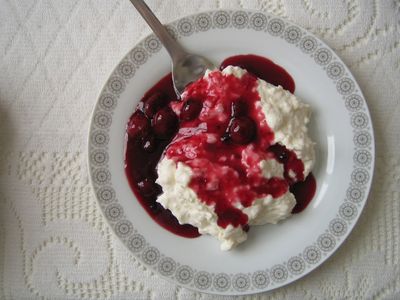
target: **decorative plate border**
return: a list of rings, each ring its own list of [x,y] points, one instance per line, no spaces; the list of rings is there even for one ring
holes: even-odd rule
[[[100,96],[93,113],[89,137],[89,167],[91,180],[100,206],[106,218],[116,234],[124,243],[144,264],[163,276],[183,286],[200,291],[218,294],[247,294],[265,291],[285,285],[305,275],[326,260],[345,239],[355,224],[360,215],[368,195],[374,167],[374,136],[368,108],[360,89],[348,69],[330,48],[310,33],[294,24],[275,16],[255,11],[242,11],[218,10],[198,14],[182,18],[167,25],[168,29],[177,39],[212,29],[250,29],[264,32],[272,36],[280,38],[297,47],[304,53],[311,56],[318,65],[325,71],[340,95],[349,114],[353,130],[354,162],[350,183],[347,189],[346,197],[329,225],[313,244],[306,247],[302,252],[286,261],[276,265],[250,273],[227,274],[223,273],[216,274],[194,269],[186,265],[182,265],[170,258],[165,256],[156,248],[150,245],[125,216],[122,206],[118,204],[115,191],[111,185],[111,174],[108,170],[108,152],[109,132],[112,121],[113,111],[117,107],[120,94],[124,91],[128,81],[134,77],[136,71],[154,54],[160,51],[162,46],[159,40],[152,34],[137,44],[124,58],[111,75]]]

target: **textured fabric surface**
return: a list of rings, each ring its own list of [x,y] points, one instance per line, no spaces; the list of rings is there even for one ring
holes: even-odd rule
[[[216,299],[225,298],[190,291],[169,283],[141,265],[113,235],[100,212],[88,181],[86,162],[86,141],[91,112],[102,86],[115,66],[137,41],[149,33],[149,29],[127,0],[0,0],[0,299]],[[218,8],[251,8],[272,13],[294,22],[310,30],[329,44],[350,68],[364,93],[371,112],[375,130],[377,151],[375,176],[369,200],[358,224],[346,242],[326,263],[304,278],[284,288],[245,299],[400,299],[399,243],[400,235],[400,156],[398,151],[400,136],[400,85],[400,2],[396,0],[277,0],[271,1],[245,0],[148,0],[149,5],[165,23],[191,13]]]

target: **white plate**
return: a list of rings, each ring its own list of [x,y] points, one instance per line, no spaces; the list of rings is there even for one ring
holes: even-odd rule
[[[221,252],[217,241],[206,236],[195,239],[186,239],[173,234],[156,224],[137,201],[128,183],[124,170],[125,126],[137,103],[146,91],[170,70],[170,59],[153,34],[144,39],[124,58],[111,75],[100,96],[93,113],[89,141],[89,161],[91,180],[102,210],[116,234],[141,261],[156,272],[180,285],[196,290],[211,293],[232,295],[247,294],[270,290],[287,284],[307,274],[331,256],[348,235],[356,222],[366,201],[372,178],[374,162],[374,138],[368,109],[361,92],[349,70],[330,48],[317,38],[300,27],[274,16],[252,11],[212,11],[183,18],[170,24],[169,28],[188,50],[208,57],[217,63],[232,55],[249,53],[265,56],[285,68],[294,78],[296,85],[295,94],[312,106],[313,114],[310,126],[312,138],[317,144],[317,163],[313,171],[317,181],[317,192],[309,207],[303,212],[277,225],[255,226],[250,230],[248,242],[229,252]]]

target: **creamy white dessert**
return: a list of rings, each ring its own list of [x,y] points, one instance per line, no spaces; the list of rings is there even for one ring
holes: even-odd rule
[[[190,224],[198,228],[199,233],[212,235],[220,241],[222,250],[228,250],[245,241],[247,237],[246,227],[254,225],[274,224],[289,217],[296,203],[296,199],[289,189],[291,184],[304,180],[311,171],[315,159],[314,144],[308,135],[307,126],[310,120],[310,106],[302,102],[294,95],[279,86],[275,86],[249,75],[247,71],[238,67],[228,66],[224,70],[207,71],[204,77],[190,86],[183,95],[183,103],[189,103],[194,99],[202,104],[201,110],[196,118],[185,118],[177,136],[168,147],[165,155],[158,165],[158,177],[157,182],[164,190],[157,200],[164,208],[169,209],[181,224]],[[244,96],[239,93],[245,94],[247,107],[244,113],[240,112],[235,115],[235,99]],[[190,109],[180,106],[172,108],[177,114]],[[234,218],[237,214],[240,218],[239,224]],[[219,128],[226,125],[227,135],[224,135],[225,128]],[[243,90],[240,84],[247,88]]]
[[[310,120],[311,110],[309,106],[301,101],[293,94],[285,90],[280,86],[276,87],[264,81],[259,79],[257,90],[260,96],[260,105],[264,114],[269,127],[274,131],[274,143],[279,143],[283,145],[288,149],[294,151],[298,158],[302,160],[304,167],[304,176],[306,177],[310,172],[314,164],[315,157],[314,144],[308,135],[307,125]]]

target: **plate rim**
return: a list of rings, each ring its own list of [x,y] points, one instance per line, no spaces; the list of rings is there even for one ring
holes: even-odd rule
[[[342,66],[341,75],[335,79],[328,75],[331,79],[335,81],[338,92],[346,102],[346,106],[352,122],[354,147],[353,154],[364,151],[369,153],[368,162],[365,166],[356,161],[357,157],[353,156],[352,179],[346,189],[346,196],[341,206],[344,210],[345,203],[355,207],[355,215],[350,219],[334,217],[329,223],[329,228],[322,231],[317,241],[304,249],[302,255],[292,256],[287,262],[276,264],[270,269],[265,269],[245,274],[241,273],[231,274],[222,273],[210,274],[206,271],[194,269],[186,265],[181,265],[170,258],[162,255],[159,250],[147,243],[144,236],[136,232],[129,220],[121,220],[117,222],[107,215],[106,208],[111,206],[123,208],[116,201],[115,196],[109,195],[111,202],[104,204],[98,195],[104,184],[97,184],[93,169],[108,171],[104,167],[104,162],[96,166],[91,155],[97,148],[92,140],[95,132],[104,132],[104,128],[95,125],[95,114],[99,110],[101,97],[105,95],[111,95],[115,101],[113,105],[117,106],[118,95],[124,91],[124,79],[128,81],[133,77],[136,70],[153,54],[158,53],[163,46],[152,32],[138,41],[122,58],[109,75],[98,96],[91,113],[87,141],[88,158],[87,163],[90,183],[102,214],[113,233],[141,263],[150,268],[158,275],[177,285],[196,291],[210,294],[229,295],[247,295],[270,291],[284,286],[298,280],[316,269],[329,259],[347,239],[358,222],[370,194],[375,168],[376,150],[374,129],[370,112],[362,91],[349,68],[330,46],[310,31],[286,19],[267,12],[251,9],[214,9],[183,16],[172,21],[164,24],[178,38],[192,35],[197,32],[203,32],[212,29],[247,29],[259,31],[285,39],[288,43],[295,44],[306,54],[313,54],[322,49],[329,58],[327,64],[314,58],[315,62],[323,67],[327,67],[335,63]],[[111,79],[118,73],[118,69],[124,61],[129,61],[133,67],[133,73],[130,78],[125,77],[120,71],[122,90],[114,94],[109,87]],[[341,237],[332,233],[331,225],[334,220],[341,220],[346,230]],[[140,63],[134,63],[130,57],[135,49],[147,50],[144,61]],[[368,173],[366,183],[354,184],[353,179],[356,170],[363,170]],[[357,146],[355,139],[357,133],[366,133],[370,134],[367,146]],[[299,43],[309,36],[316,44],[313,50],[302,49]],[[117,223],[126,226],[131,236],[129,241],[114,227]],[[359,96],[360,108],[347,107],[347,100],[354,95]],[[360,113],[366,115],[366,125],[357,131],[356,116]],[[352,92],[347,94],[339,92],[340,86],[338,82],[344,78]],[[360,200],[349,200],[349,191],[352,187],[360,190]],[[219,13],[228,16],[227,24],[218,26],[215,16]],[[140,250],[136,253],[126,244],[133,241],[132,234],[136,238],[135,243],[142,243]],[[304,257],[307,249],[316,255],[318,260],[312,263]],[[188,272],[189,280],[179,280],[175,274],[179,270]],[[288,33],[288,27],[300,32],[300,36],[293,41]],[[300,273],[286,266],[293,259],[292,263],[296,263],[303,269]],[[184,31],[185,20],[198,29],[188,32]],[[227,288],[218,289],[217,283],[220,278],[229,284]],[[172,275],[163,270],[163,263],[173,269]],[[257,275],[261,279],[266,281],[262,287],[257,287]],[[323,242],[331,241],[333,237],[333,247],[324,247]],[[103,174],[106,178],[106,183],[110,181],[111,174]],[[149,260],[147,256],[157,258],[155,263]],[[203,23],[194,24],[202,18],[205,18]],[[207,20],[212,23],[202,27]],[[151,49],[149,42],[156,42]],[[236,24],[231,18],[238,17]],[[281,29],[274,31],[281,24]],[[241,24],[240,20],[244,20],[244,24]],[[257,24],[262,24],[258,29]],[[103,108],[103,113],[108,110]],[[337,59],[332,61],[333,56]]]

